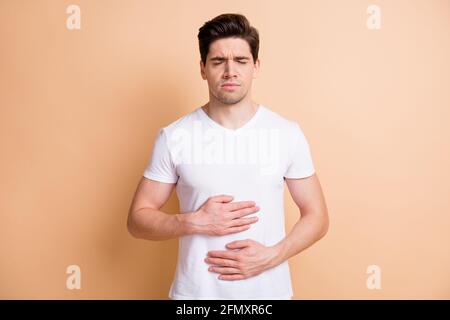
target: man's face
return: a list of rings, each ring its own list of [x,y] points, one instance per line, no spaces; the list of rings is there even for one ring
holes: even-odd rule
[[[244,39],[238,38],[224,38],[211,42],[205,65],[200,61],[202,79],[207,80],[210,93],[214,98],[224,104],[236,104],[247,96],[251,90],[252,81],[256,76],[259,69],[259,59],[254,63],[249,44]]]

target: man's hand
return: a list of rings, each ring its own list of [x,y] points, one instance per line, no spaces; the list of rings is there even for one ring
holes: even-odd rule
[[[256,241],[249,239],[230,242],[226,245],[229,250],[225,251],[208,251],[208,257],[204,259],[206,263],[211,264],[209,271],[218,273],[220,274],[219,279],[224,280],[242,280],[259,274],[266,270],[275,266],[276,264],[275,260],[278,255],[278,251],[277,247],[267,247]]]
[[[184,215],[185,221],[189,225],[193,233],[220,236],[244,231],[250,228],[250,225],[258,221],[258,217],[245,217],[245,216],[258,212],[259,208],[254,201],[243,201],[230,203],[234,197],[226,195],[217,195],[209,198],[201,207],[198,211],[190,214]]]

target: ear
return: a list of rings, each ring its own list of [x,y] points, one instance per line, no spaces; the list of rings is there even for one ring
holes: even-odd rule
[[[259,57],[254,64],[253,69],[254,67],[253,74],[253,78],[256,79],[259,73],[260,67],[260,62]]]
[[[205,67],[202,60],[200,60],[200,69],[201,75],[204,81],[205,80],[208,78],[206,78]]]

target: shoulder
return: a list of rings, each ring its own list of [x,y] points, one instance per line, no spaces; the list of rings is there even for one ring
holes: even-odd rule
[[[160,133],[169,136],[175,132],[180,131],[184,129],[189,130],[196,121],[201,121],[199,113],[200,111],[200,107],[199,107],[185,115],[180,117],[172,122],[160,128]]]
[[[302,130],[298,121],[293,119],[290,119],[274,111],[266,106],[263,106],[263,115],[264,121],[272,127],[275,127],[280,129],[284,132],[289,135],[294,135],[302,131]]]

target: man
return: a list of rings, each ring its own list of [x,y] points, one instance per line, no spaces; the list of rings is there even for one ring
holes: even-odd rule
[[[299,125],[295,122],[284,118],[263,105],[253,102],[251,96],[252,81],[261,66],[258,58],[259,34],[242,14],[223,14],[206,23],[200,28],[198,36],[201,57],[200,66],[202,78],[207,81],[209,89],[209,102],[160,130],[148,165],[137,189],[129,212],[128,229],[134,237],[151,240],[163,240],[179,237],[179,253],[175,277],[169,292],[170,299],[292,299],[292,291],[288,259],[307,248],[324,236],[328,228],[328,214],[322,190],[313,165],[308,143]],[[286,237],[284,228],[284,181],[301,213],[301,217]],[[168,214],[159,210],[168,199],[175,186],[180,204],[180,214]]]

